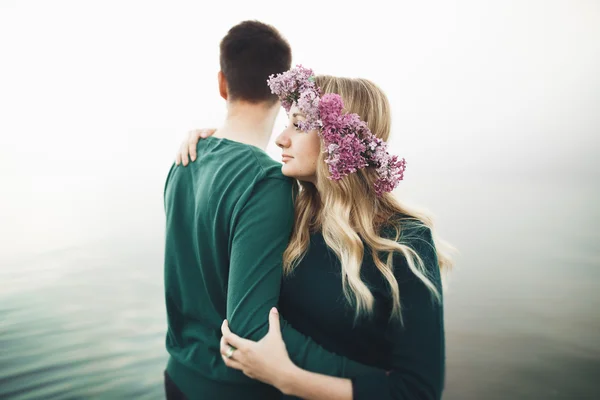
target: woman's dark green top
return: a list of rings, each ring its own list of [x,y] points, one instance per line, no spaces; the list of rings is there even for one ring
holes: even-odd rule
[[[402,309],[402,325],[399,320],[389,321],[392,304],[389,285],[377,269],[366,246],[361,275],[375,297],[374,311],[371,317],[362,317],[355,323],[355,309],[346,299],[343,292],[340,262],[333,251],[328,248],[321,233],[311,235],[309,250],[292,274],[283,280],[280,299],[280,310],[290,324],[300,332],[312,338],[326,349],[359,362],[380,368],[385,371],[352,379],[354,400],[417,399],[440,399],[444,384],[445,352],[443,304],[435,298],[430,290],[410,269],[404,257],[398,253],[394,257],[394,274],[398,283]],[[430,230],[425,227],[404,229],[399,241],[412,247],[423,260],[427,275],[441,296],[442,292],[440,274],[437,257]]]

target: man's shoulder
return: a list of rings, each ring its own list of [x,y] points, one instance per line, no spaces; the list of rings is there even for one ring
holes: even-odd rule
[[[240,204],[245,204],[253,194],[259,194],[260,202],[270,202],[281,201],[291,196],[294,180],[283,175],[280,164],[259,148],[251,145],[224,139],[215,138],[214,147],[210,150],[212,163],[214,164],[215,172],[218,176],[213,182],[227,186],[222,190],[223,195],[237,197]]]
[[[287,193],[291,193],[293,180],[283,175],[281,171],[281,165],[259,148],[238,142],[219,138],[210,138],[202,140],[198,147],[198,159],[186,167],[180,166],[174,166],[168,176],[165,186],[165,195],[167,191],[167,185],[175,190],[213,201],[220,199],[230,204],[236,203],[244,204],[252,193],[261,192],[266,199],[274,199],[281,198]],[[206,187],[211,190],[197,190],[202,187]]]
[[[267,153],[256,147],[248,145],[247,147],[249,152],[252,154],[256,167],[260,169],[263,173],[263,179],[279,179],[291,182],[291,178],[284,176],[281,171],[282,165],[271,158]]]
[[[245,174],[257,175],[261,178],[270,178],[290,180],[286,177],[281,173],[281,164],[277,162],[261,149],[255,146],[223,138],[218,138],[212,137],[205,140],[208,147],[215,157],[212,162],[221,162],[239,170],[243,170]]]

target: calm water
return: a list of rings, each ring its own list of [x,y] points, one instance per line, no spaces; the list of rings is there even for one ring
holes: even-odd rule
[[[445,399],[573,399],[600,398],[600,245],[600,234],[597,227],[600,222],[600,191],[594,184],[546,185],[532,183],[485,185],[475,182],[461,185],[439,184],[410,188],[410,195],[436,211],[442,234],[460,248],[457,268],[450,276],[449,289],[446,294],[447,376]],[[158,207],[150,218],[154,232],[94,242],[81,241],[73,246],[34,256],[20,255],[2,259],[0,276],[0,398],[24,399],[128,398],[163,399],[162,372],[167,358],[164,349],[165,318],[162,289],[162,216]]]

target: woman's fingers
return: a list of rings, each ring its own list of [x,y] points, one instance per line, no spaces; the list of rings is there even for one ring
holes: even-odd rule
[[[229,359],[233,359],[241,353],[234,347],[227,343],[225,339],[225,337],[221,337],[220,344],[220,351],[221,355],[228,358]],[[235,360],[239,361],[236,357]]]
[[[276,338],[283,340],[282,338],[280,325],[279,314],[277,308],[273,307],[270,312],[268,317],[269,323],[269,329],[268,333],[272,335]]]
[[[185,141],[181,144],[180,149],[180,151],[181,161],[184,166],[187,166],[189,162],[188,155],[188,150],[187,141]]]
[[[229,328],[227,319],[222,322],[221,331],[224,336],[225,336],[231,333],[232,333]]]
[[[193,130],[188,133],[188,146],[187,150],[189,154],[190,158],[192,162],[195,161],[197,154],[197,144],[201,137],[203,137],[202,132],[203,134],[203,130]]]
[[[224,337],[221,337],[220,344],[220,350],[221,356],[226,366],[239,370],[243,370],[243,365],[241,361],[235,358],[240,357],[243,355],[236,349],[232,351],[228,349],[233,348],[226,342]],[[230,357],[227,356],[230,355]]]
[[[228,357],[222,355],[222,358],[224,362],[227,367],[242,371],[243,370],[243,366],[242,365],[239,361],[235,360],[232,358],[226,358]]]
[[[188,137],[183,141],[177,154],[175,160],[176,165],[181,165],[186,166],[191,162],[195,161],[197,157],[197,144],[202,138],[206,138],[213,135],[216,131],[216,129],[200,129],[192,130],[188,132]]]
[[[216,131],[216,129],[212,128],[208,129],[204,129],[200,131],[200,134],[201,138],[206,138],[213,135]]]
[[[221,329],[224,339],[227,344],[232,346],[239,350],[243,350],[248,349],[251,345],[256,344],[255,342],[239,337],[229,330],[227,320],[224,320]]]

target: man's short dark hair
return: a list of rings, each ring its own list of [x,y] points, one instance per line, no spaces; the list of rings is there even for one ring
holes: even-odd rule
[[[288,43],[274,27],[258,21],[244,21],[230,29],[220,44],[220,66],[228,85],[229,100],[241,100],[253,103],[268,101],[273,103],[277,101],[277,96],[272,94],[267,84],[267,80],[270,75],[280,73],[290,69],[291,65],[291,49]]]

